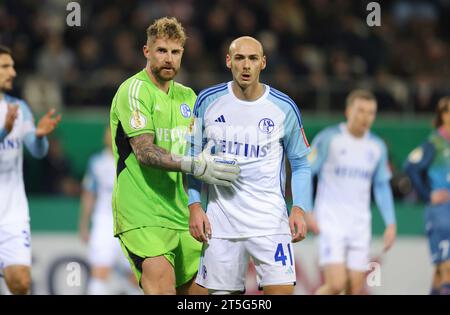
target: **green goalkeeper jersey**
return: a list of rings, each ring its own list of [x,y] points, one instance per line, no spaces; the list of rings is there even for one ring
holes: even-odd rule
[[[172,81],[167,94],[156,87],[144,69],[127,80],[121,85],[113,98],[110,115],[111,132],[113,139],[113,151],[117,168],[112,201],[114,220],[114,235],[136,228],[146,226],[157,226],[180,230],[188,230],[189,215],[187,194],[184,190],[182,172],[172,172],[142,165],[138,161],[131,148],[129,138],[146,133],[154,133],[154,144],[178,155],[184,155],[186,140],[186,133],[192,119],[192,112],[196,97],[194,90]]]

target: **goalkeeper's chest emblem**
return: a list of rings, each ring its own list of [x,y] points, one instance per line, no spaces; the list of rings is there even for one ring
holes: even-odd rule
[[[130,121],[130,124],[133,129],[140,129],[144,128],[146,124],[146,120],[145,116],[140,113],[140,111],[136,109],[132,113]]]

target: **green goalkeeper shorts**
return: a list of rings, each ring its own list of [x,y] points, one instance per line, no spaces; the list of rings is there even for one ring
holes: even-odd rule
[[[123,251],[128,259],[139,283],[141,286],[142,264],[145,258],[163,256],[169,261],[174,268],[176,279],[176,288],[190,281],[197,273],[202,248],[202,244],[193,238],[188,231],[182,230],[176,230],[160,227],[141,227],[119,234],[120,243]]]

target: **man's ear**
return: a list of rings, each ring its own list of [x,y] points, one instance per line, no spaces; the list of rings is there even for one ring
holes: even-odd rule
[[[266,67],[266,63],[267,65],[266,60],[266,56],[263,56],[262,59],[262,63],[261,70],[264,70]]]
[[[349,120],[353,106],[351,105],[347,105],[345,109],[344,114],[347,120]]]
[[[228,53],[226,56],[226,65],[228,69],[231,69],[231,57]]]
[[[144,55],[148,60],[149,51],[149,47],[146,45],[144,45],[142,49]]]

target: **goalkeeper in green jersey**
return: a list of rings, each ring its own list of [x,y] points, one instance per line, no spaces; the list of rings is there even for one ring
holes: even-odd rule
[[[117,168],[113,194],[114,233],[120,240],[121,245],[145,294],[206,294],[206,290],[195,284],[194,280],[198,267],[202,244],[194,239],[189,232],[189,222],[188,199],[183,184],[182,173],[189,173],[209,184],[228,185],[239,177],[239,166],[218,162],[205,151],[199,158],[183,157],[186,145],[186,133],[192,120],[192,112],[196,96],[193,90],[173,81],[180,67],[186,38],[183,27],[176,19],[167,17],[156,20],[147,30],[147,41],[142,50],[147,60],[146,68],[126,80],[119,88],[112,102],[110,117],[114,157]]]

